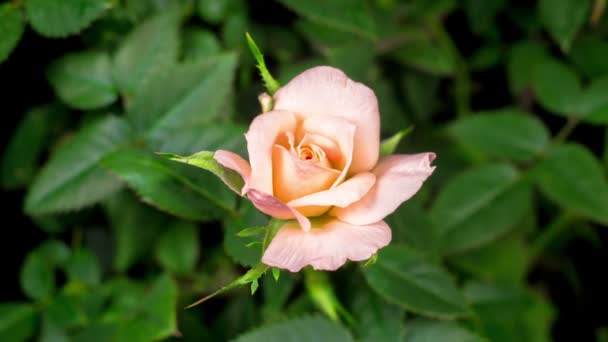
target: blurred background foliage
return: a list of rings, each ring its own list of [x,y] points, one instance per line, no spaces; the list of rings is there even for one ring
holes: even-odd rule
[[[5,287],[0,304],[0,336],[2,341],[151,341],[155,340],[212,341],[491,341],[608,340],[608,321],[605,270],[608,216],[608,24],[604,0],[550,0],[528,1],[486,0],[282,0],[270,1],[218,0],[13,0],[0,4],[0,74],[5,146],[0,166],[5,228],[2,241]],[[392,245],[381,251],[374,265],[351,264],[330,275],[281,273],[278,283],[268,274],[261,278],[259,290],[252,296],[248,288],[231,291],[191,310],[182,307],[232,281],[260,259],[259,235],[235,236],[243,228],[266,225],[267,219],[245,201],[238,199],[210,173],[160,158],[151,152],[161,151],[184,155],[221,148],[246,154],[243,135],[251,119],[260,112],[257,96],[263,89],[243,35],[250,32],[266,56],[271,71],[282,84],[307,67],[332,64],[376,91],[380,104],[384,138],[413,125],[414,131],[397,146],[400,153],[437,152],[437,170],[422,191],[388,218],[394,234]]]

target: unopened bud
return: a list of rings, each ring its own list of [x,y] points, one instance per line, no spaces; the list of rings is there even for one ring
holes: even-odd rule
[[[262,112],[267,112],[272,110],[274,103],[273,105],[273,100],[271,96],[267,93],[263,93],[258,96],[258,99],[261,106]]]

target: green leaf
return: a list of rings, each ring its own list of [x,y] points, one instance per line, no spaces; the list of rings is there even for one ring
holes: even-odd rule
[[[547,60],[536,69],[535,80],[535,89],[540,103],[548,110],[556,114],[581,119],[593,123],[603,123],[608,122],[608,98],[606,94],[608,91],[608,76],[601,77],[594,79],[584,90],[577,76],[571,68],[555,60]]]
[[[195,166],[211,172],[221,179],[228,187],[238,194],[240,194],[244,184],[242,177],[238,173],[223,166],[214,159],[214,152],[206,151],[202,151],[190,156],[182,156],[160,153],[158,154],[169,159],[175,161]]]
[[[193,167],[164,159],[142,151],[125,149],[117,151],[107,156],[101,161],[101,165],[125,182],[140,196],[142,200],[162,210],[177,216],[192,220],[208,220],[222,217],[233,212],[235,196],[209,172],[204,172]]]
[[[44,315],[51,325],[57,328],[71,328],[84,325],[87,320],[86,314],[74,298],[71,298],[64,294],[59,294],[54,297],[50,303],[45,309]]]
[[[87,110],[100,108],[110,104],[115,101],[118,95],[111,76],[110,59],[107,54],[99,51],[86,51],[66,55],[55,61],[51,64],[47,70],[47,76],[57,95],[65,102],[71,106],[78,109]]]
[[[492,281],[513,284],[523,284],[528,270],[530,252],[527,247],[521,239],[512,238],[497,241],[475,250],[470,251],[464,254],[450,257],[449,262],[458,268],[473,275],[477,278]]]
[[[266,231],[266,226],[268,222],[268,218],[256,208],[248,201],[241,201],[239,211],[236,217],[226,219],[223,224],[224,228],[224,236],[223,245],[226,253],[238,263],[245,266],[252,266],[256,264],[260,261],[262,254],[262,250],[259,245],[248,247],[246,246],[253,242],[261,242]],[[257,234],[247,236],[247,237],[238,236],[242,230],[250,227],[264,227],[262,231]]]
[[[62,110],[56,106],[43,106],[34,108],[27,112],[15,130],[4,152],[0,170],[2,187],[8,189],[14,189],[26,185],[33,179],[38,168],[41,156],[47,146],[50,132],[54,122],[60,121],[63,114]]]
[[[204,20],[210,23],[215,24],[219,24],[226,19],[229,15],[242,10],[245,6],[244,2],[240,0],[198,0],[197,12],[200,17]]]
[[[163,151],[181,155],[189,155],[194,154],[202,150],[212,151],[220,149],[228,150],[243,155],[247,152],[246,147],[246,141],[243,137],[247,130],[246,126],[239,123],[211,121],[194,125],[195,126],[179,128],[175,134],[167,132],[165,137],[160,141],[149,142],[155,151]]]
[[[423,198],[417,196],[404,203],[392,214],[387,217],[386,221],[391,228],[393,241],[399,243],[403,243],[429,257],[433,261],[439,254],[440,241],[435,227],[422,203]]]
[[[524,40],[512,45],[508,55],[507,67],[507,75],[512,93],[519,93],[525,90],[534,83],[535,68],[546,60],[547,52],[544,46],[535,41],[528,40]]]
[[[252,280],[250,287],[251,296],[252,294],[253,296],[259,287],[259,283],[257,279],[253,281]]]
[[[27,255],[21,269],[20,280],[22,290],[27,296],[33,299],[42,299],[50,296],[55,290],[55,278],[53,265],[40,250],[35,249]]]
[[[448,133],[468,149],[478,152],[490,157],[508,159],[516,161],[526,161],[530,160],[542,152],[547,146],[549,142],[549,132],[540,120],[530,114],[516,110],[503,109],[490,112],[481,112],[476,115],[457,120],[448,127]]]
[[[545,28],[563,51],[568,51],[575,36],[584,24],[588,14],[591,3],[589,0],[540,0],[538,3],[538,8],[540,19]]]
[[[546,59],[543,63],[539,64],[535,70],[534,79],[534,88],[539,101],[542,106],[553,113],[567,116],[576,114],[578,107],[578,102],[583,95],[583,91],[579,80],[576,74],[571,68],[564,64],[553,59]]]
[[[60,2],[53,0],[26,0],[25,5],[29,21],[33,28],[39,33],[48,37],[64,37],[68,35],[77,33],[88,26],[95,20],[101,16],[105,10],[109,9],[113,5],[105,0],[64,0]]]
[[[249,227],[251,228],[246,228],[239,231],[235,236],[243,238],[248,237],[255,236],[259,236],[266,231],[266,227]]]
[[[25,201],[25,211],[32,215],[39,215],[78,209],[91,205],[104,198],[118,189],[121,185],[113,177],[97,166],[98,161],[105,156],[128,142],[131,132],[129,125],[121,118],[109,116],[89,124],[68,141],[64,142],[52,155],[50,159],[38,175],[30,189]]]
[[[35,308],[30,303],[8,302],[2,302],[0,305],[0,334],[5,342],[17,342],[28,341],[32,336],[36,327],[37,318]]]
[[[94,286],[99,284],[101,280],[101,271],[99,263],[95,254],[91,250],[84,248],[79,248],[74,250],[65,267],[66,272],[70,280],[75,281],[79,281],[89,286]]]
[[[346,73],[351,79],[362,82],[366,82],[370,78],[369,75],[373,73],[373,69],[375,66],[375,58],[376,56],[373,44],[370,42],[360,41],[346,44],[343,43],[334,48],[329,48],[327,54],[327,64],[335,67]]]
[[[43,255],[44,259],[48,262],[53,266],[64,266],[66,262],[70,259],[71,253],[72,253],[68,246],[63,242],[58,240],[47,240],[36,249]]]
[[[445,76],[452,74],[455,68],[453,60],[449,52],[437,43],[427,39],[425,40],[416,40],[397,50],[390,54],[391,56],[398,61],[404,64],[434,75]]]
[[[575,144],[559,145],[550,150],[545,160],[540,163],[532,172],[533,179],[545,195],[561,206],[583,216],[604,224],[608,224],[608,183],[606,179],[605,172],[597,158],[585,147]]]
[[[267,68],[265,62],[264,57],[257,45],[249,33],[246,33],[246,39],[250,50],[257,64],[256,65],[259,71],[265,86],[265,87],[272,96],[280,88],[280,84],[274,78],[270,73]]]
[[[598,37],[582,37],[574,41],[573,46],[569,54],[574,64],[584,72],[587,77],[593,78],[602,75],[608,74],[608,64],[605,63],[605,56],[608,55],[608,41],[601,39]]]
[[[198,15],[204,20],[210,23],[215,24],[219,24],[231,14],[243,8],[244,4],[239,0],[227,0],[211,1],[199,0],[197,8],[198,10]]]
[[[133,265],[151,253],[156,240],[168,222],[168,217],[150,207],[143,204],[139,201],[132,194],[122,191],[105,203],[105,209],[115,236],[115,254],[113,260],[113,267],[119,272],[125,272]]]
[[[202,127],[208,127],[223,114],[225,115],[226,103],[231,89],[234,71],[236,66],[236,56],[232,54],[223,54],[200,62],[181,65],[166,69],[164,73],[145,85],[134,99],[132,106],[128,112],[128,117],[138,129],[146,133],[149,144],[154,151],[167,142],[182,134],[194,131],[200,132]]]
[[[125,39],[120,46],[113,59],[112,73],[117,85],[127,100],[131,99],[149,79],[160,70],[165,70],[176,63],[179,52],[179,38],[178,34],[179,18],[177,9],[164,10],[135,28]]]
[[[355,34],[365,39],[374,40],[377,34],[374,21],[370,14],[370,10],[366,3],[361,1],[339,0],[334,1],[312,0],[303,2],[296,0],[278,0],[282,4],[295,12],[299,15],[309,20],[319,24],[326,25],[327,27]]]
[[[504,8],[507,3],[505,0],[466,0],[464,5],[470,27],[476,34],[480,35],[489,30],[495,23],[495,16]]]
[[[485,284],[477,282],[471,282],[465,286],[465,292],[480,320],[482,330],[489,340],[498,342],[517,341],[550,341],[550,328],[553,315],[551,308],[546,306],[543,301],[524,289],[512,286]]]
[[[338,321],[340,317],[350,324],[354,323],[352,316],[346,310],[336,295],[336,292],[327,273],[323,271],[317,271],[310,268],[304,268],[304,284],[309,298],[316,307],[327,315],[327,316],[334,321]]]
[[[379,251],[377,263],[362,270],[371,288],[388,301],[413,312],[433,317],[450,318],[465,316],[469,313],[465,299],[461,292],[457,289],[449,274],[439,267],[428,261],[413,250],[404,246],[392,245]]]
[[[246,47],[245,43],[243,39],[243,33],[249,31],[250,23],[249,24],[249,18],[244,11],[239,13],[235,13],[227,17],[222,24],[221,33],[224,47],[229,50],[240,51]],[[244,62],[251,65],[246,59]]]
[[[400,308],[383,300],[377,295],[366,288],[355,293],[352,307],[352,311],[355,316],[356,322],[355,329],[357,340],[364,342],[371,342],[382,341],[386,342],[397,341],[403,341],[404,333],[404,324],[405,312]]]
[[[323,318],[313,316],[289,320],[263,326],[238,337],[234,342],[277,342],[290,341],[294,342],[305,341],[330,341],[334,342],[353,341],[353,339],[349,332],[343,327],[335,323]]]
[[[179,221],[167,227],[165,231],[160,237],[156,249],[156,257],[161,265],[166,269],[178,275],[187,275],[193,272],[200,253],[199,239],[197,227],[193,224],[189,222]]]
[[[60,328],[49,322],[49,319],[43,317],[41,326],[39,334],[39,341],[50,342],[69,342],[71,341],[66,330]]]
[[[513,167],[506,165],[496,165],[488,164],[467,171],[451,179],[439,194],[431,210],[431,214],[442,242],[442,252],[447,253],[453,253],[460,252],[487,244],[506,234],[518,224],[529,209],[531,204],[531,187],[526,183],[520,181],[521,176]]]
[[[184,56],[183,57],[184,61],[193,61],[211,57],[215,55],[220,54],[221,50],[220,42],[212,32],[196,28],[190,28],[185,31],[183,35],[184,43],[183,51]],[[208,1],[200,1],[204,3]]]
[[[580,113],[579,117],[585,122],[593,124],[608,124],[608,75],[595,79],[591,83],[587,88],[585,94],[580,100],[578,111]]]
[[[603,161],[606,168],[608,169],[608,129],[606,129],[604,133],[604,138],[603,157]]]
[[[293,275],[289,273],[283,274],[280,278],[276,277],[276,272],[280,270],[276,268],[272,268],[272,277],[268,275],[262,278],[262,293],[264,301],[261,310],[262,313],[265,317],[265,322],[269,322],[284,317],[286,313],[284,309],[285,304],[288,302],[294,291],[297,284],[297,275]]]
[[[380,149],[380,156],[387,156],[393,154],[397,147],[400,141],[409,134],[413,130],[413,126],[403,129],[389,138],[385,139],[381,142]]]
[[[25,25],[22,13],[18,7],[9,3],[0,5],[0,63],[7,59],[12,51],[17,45],[23,33]]]
[[[454,323],[448,322],[434,321],[422,319],[416,319],[414,320],[408,321],[406,328],[406,335],[403,341],[408,342],[482,342],[486,340],[462,327]]]
[[[137,307],[128,309],[124,316],[118,319],[114,333],[115,339],[109,339],[114,341],[139,342],[162,340],[169,337],[175,333],[177,328],[177,310],[178,287],[174,280],[167,275],[163,275],[154,281],[145,292],[138,291],[135,295],[135,298],[123,298],[134,302]]]

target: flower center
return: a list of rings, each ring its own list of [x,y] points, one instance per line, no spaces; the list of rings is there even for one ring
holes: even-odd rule
[[[306,147],[301,148],[299,152],[299,156],[301,160],[309,160],[313,159],[313,158],[318,160],[318,157],[316,156],[311,148],[306,146]]]

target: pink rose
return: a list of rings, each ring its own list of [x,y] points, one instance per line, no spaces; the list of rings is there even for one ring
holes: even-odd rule
[[[307,265],[320,270],[336,270],[348,260],[359,261],[367,259],[391,241],[391,230],[383,219],[418,191],[426,179],[435,169],[431,164],[435,157],[435,153],[423,153],[411,155],[392,155],[379,160],[380,132],[378,104],[374,92],[365,85],[353,81],[338,69],[322,66],[309,69],[296,77],[275,93],[273,110],[259,115],[253,121],[246,135],[249,163],[238,155],[228,151],[216,151],[215,158],[219,163],[239,173],[246,182],[241,193],[247,196],[259,210],[276,218],[298,220],[285,222],[265,251],[262,262],[268,265],[296,272]]]

